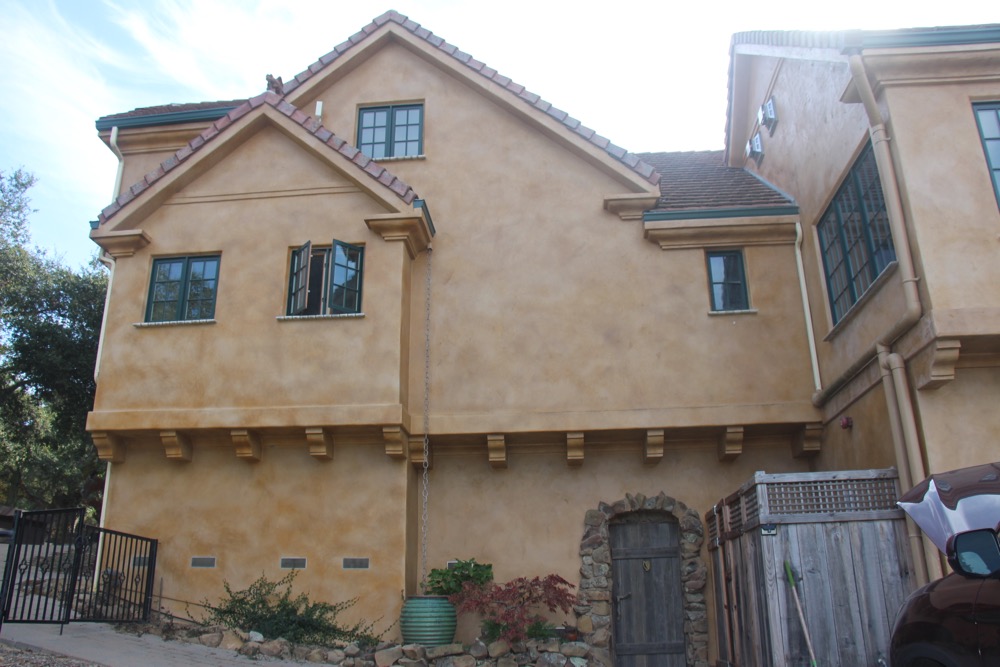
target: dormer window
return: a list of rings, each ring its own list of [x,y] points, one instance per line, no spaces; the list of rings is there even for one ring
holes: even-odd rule
[[[358,148],[366,155],[374,159],[406,157],[415,157],[423,154],[422,134],[423,118],[423,106],[419,104],[405,104],[363,108],[359,111],[358,134]]]
[[[748,140],[745,151],[746,157],[753,159],[755,163],[759,166],[762,160],[764,155],[761,136],[759,132],[756,132],[750,140]]]
[[[773,136],[777,122],[777,116],[773,97],[767,100],[760,108],[758,112],[758,122],[761,127],[765,127],[768,131],[769,135]]]

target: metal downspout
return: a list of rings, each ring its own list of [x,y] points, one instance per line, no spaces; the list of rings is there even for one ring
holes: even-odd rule
[[[854,84],[866,111],[873,152],[877,165],[903,290],[904,311],[900,318],[868,347],[851,365],[826,387],[813,395],[814,406],[821,407],[877,356],[888,408],[890,425],[902,490],[906,491],[926,476],[904,362],[902,355],[890,353],[892,344],[920,320],[923,313],[899,188],[886,127],[860,53],[849,55],[849,64]],[[935,547],[931,553],[927,543],[908,519],[911,546],[918,578],[924,577],[937,578],[941,576],[940,558]]]
[[[899,353],[887,354],[886,362],[892,376],[903,433],[903,438],[909,464],[911,479],[923,480],[926,476],[914,411],[909,392],[909,385],[906,373],[905,361]],[[933,579],[941,578],[943,574],[939,550],[925,538],[922,543],[927,566],[927,575]]]
[[[118,126],[113,126],[111,132],[109,146],[119,161],[112,200],[113,201],[119,196],[121,184],[123,178],[124,164],[124,157],[118,145],[118,138],[119,130]]]
[[[905,439],[897,394],[888,361],[890,351],[887,346],[878,345],[879,369],[887,405],[896,461],[908,461]],[[905,517],[907,540],[911,553],[917,578],[917,586],[922,586],[930,581],[924,549],[923,534],[910,517]],[[909,466],[897,467],[901,488],[910,489],[913,484]]]
[[[809,301],[802,255],[802,249],[803,236],[801,223],[796,221],[796,230],[795,251],[798,276],[806,329],[810,353],[815,390],[820,391],[822,387],[815,335],[812,323],[811,305]]]
[[[114,279],[116,263],[115,258],[103,250],[98,258],[109,270],[109,278],[106,293],[94,373],[95,384],[99,378],[102,354],[106,328],[109,302]],[[118,145],[119,126],[113,126],[111,132],[109,146],[118,159],[118,165],[112,201],[118,198],[124,171],[124,157]],[[101,516],[99,524],[101,528],[105,527],[112,468],[112,464],[109,460],[106,464]]]

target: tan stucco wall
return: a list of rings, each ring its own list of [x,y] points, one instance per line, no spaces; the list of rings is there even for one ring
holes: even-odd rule
[[[437,451],[430,479],[430,516],[428,557],[429,567],[443,567],[448,560],[460,558],[492,563],[497,581],[557,573],[575,585],[580,584],[580,548],[586,511],[624,498],[626,493],[653,496],[661,492],[680,501],[704,515],[717,502],[748,480],[756,470],[787,472],[808,470],[806,463],[789,458],[790,444],[787,439],[772,437],[748,441],[745,453],[733,462],[719,464],[714,442],[694,439],[672,445],[659,465],[643,465],[639,445],[598,445],[588,449],[585,462],[580,467],[567,467],[563,450],[550,445],[520,446],[511,450],[508,468],[496,470],[489,468],[485,448],[445,448]],[[708,588],[705,593],[711,604],[712,591]],[[556,614],[553,621],[565,620]],[[701,555],[708,562],[706,549]]]
[[[919,273],[926,284],[928,308],[933,310],[999,308],[1000,304],[1000,264],[996,260],[1000,245],[1000,215],[972,106],[977,101],[1000,100],[1000,81],[978,85],[890,87],[884,93],[892,120],[894,155],[899,164],[921,166],[901,170],[900,179],[914,236]]]
[[[817,470],[853,470],[890,468],[897,465],[890,428],[887,418],[888,410],[882,383],[875,383],[853,402],[838,413],[834,415],[824,429],[822,450],[814,462]],[[851,425],[845,428],[841,422],[844,417],[850,418]]]
[[[116,262],[95,411],[186,409],[185,426],[237,426],[283,419],[266,413],[222,415],[211,410],[329,406],[370,406],[372,410],[388,409],[401,403],[401,343],[408,317],[403,289],[408,280],[402,243],[386,243],[364,225],[364,217],[385,212],[353,184],[273,130],[264,130],[142,222],[142,228],[154,239],[148,247]],[[366,245],[366,263],[376,269],[365,271],[364,319],[329,321],[277,321],[286,309],[289,252],[308,240],[326,246],[334,239]],[[138,328],[132,325],[144,319],[152,261],[155,256],[221,253],[215,325]],[[156,417],[134,413],[107,416],[104,428],[155,428]]]
[[[397,618],[405,579],[406,464],[389,460],[379,446],[339,442],[332,462],[312,460],[304,443],[287,438],[265,442],[261,463],[252,464],[237,460],[225,440],[196,439],[191,463],[166,462],[159,442],[131,444],[126,463],[113,464],[104,521],[109,527],[159,539],[155,592],[175,601],[214,601],[223,595],[223,581],[228,581],[234,590],[243,589],[262,574],[275,581],[289,572],[280,568],[281,557],[306,557],[308,566],[296,576],[293,591],[309,592],[311,599],[337,602],[359,597],[357,605],[345,614],[345,619]],[[370,558],[369,570],[343,570],[342,558]],[[216,556],[217,568],[204,569],[189,567],[193,556]],[[183,618],[184,604],[170,601],[167,606]],[[365,484],[357,483],[363,469]]]
[[[997,398],[1000,394],[1000,369],[994,366],[983,368],[960,368],[956,380],[936,390],[917,392],[917,401],[927,453],[928,472],[939,472],[998,460],[998,443],[1000,436],[1000,413],[996,410]]]

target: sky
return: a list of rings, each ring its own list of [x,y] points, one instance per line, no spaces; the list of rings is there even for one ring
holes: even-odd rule
[[[266,73],[289,80],[386,10],[394,9],[558,107],[618,145],[633,152],[723,149],[730,39],[733,33],[754,30],[886,29],[1000,22],[1000,7],[995,0],[963,0],[914,2],[851,0],[823,3],[798,0],[737,1],[617,0],[613,2],[545,0],[209,0],[0,0],[4,37],[0,42],[0,67],[4,81],[0,95],[0,172],[23,167],[39,180],[30,192],[32,243],[76,268],[96,257],[97,247],[88,239],[89,224],[111,200],[118,160],[99,139],[93,122],[105,115],[161,104],[246,98],[266,90]]]

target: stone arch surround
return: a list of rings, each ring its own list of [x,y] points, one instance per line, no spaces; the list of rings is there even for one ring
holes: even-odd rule
[[[708,667],[708,624],[705,591],[707,580],[707,567],[700,555],[704,537],[704,526],[698,513],[681,502],[661,492],[654,497],[641,494],[626,494],[625,498],[612,503],[600,502],[597,508],[586,511],[585,527],[580,549],[582,564],[577,606],[574,610],[577,618],[577,628],[582,640],[594,647],[590,656],[608,667],[612,665],[611,643],[612,585],[610,535],[609,525],[616,519],[635,512],[660,513],[673,516],[677,520],[680,530],[681,579],[684,592],[684,630],[686,650],[686,663],[688,667]]]

